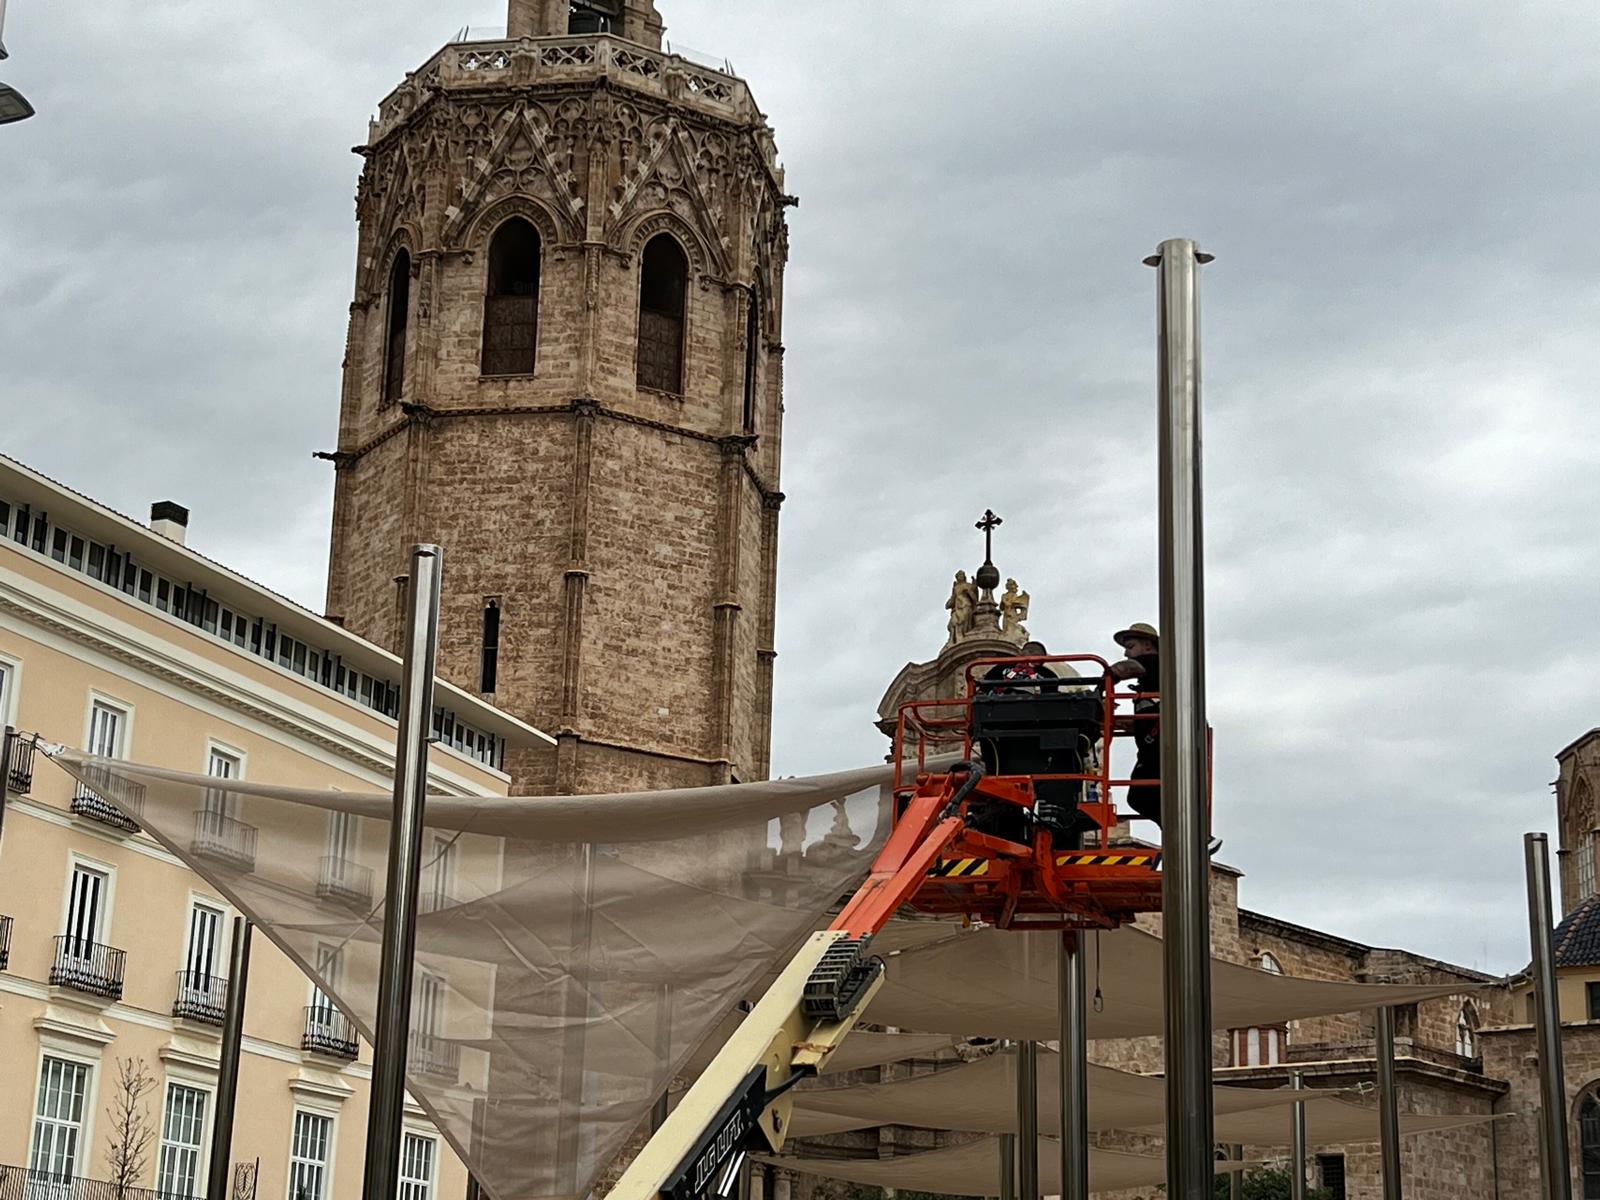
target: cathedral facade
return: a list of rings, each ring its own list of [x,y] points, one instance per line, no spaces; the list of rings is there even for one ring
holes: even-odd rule
[[[386,98],[370,128],[357,196],[358,260],[342,386],[327,613],[353,631],[391,648],[399,644],[406,581],[394,572],[412,542],[445,549],[440,674],[556,735],[556,751],[526,753],[511,764],[518,791],[611,791],[765,778],[768,768],[782,409],[782,303],[788,197],[771,130],[742,80],[661,51],[662,22],[651,0],[512,0],[507,40],[448,44]]]

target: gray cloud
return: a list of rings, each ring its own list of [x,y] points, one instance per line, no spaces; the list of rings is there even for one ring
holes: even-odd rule
[[[968,4],[661,0],[672,38],[732,59],[773,119],[800,207],[793,215],[776,762],[791,773],[880,755],[870,710],[899,665],[937,650],[950,572],[977,562],[973,519],[988,505],[1006,515],[996,556],[1035,596],[1035,628],[1055,649],[1109,652],[1108,631],[1155,614],[1153,275],[1139,262],[1163,236],[1193,235],[1220,257],[1205,275],[1209,639],[1219,824],[1251,905],[1346,935],[1506,969],[1524,961],[1518,833],[1551,825],[1552,753],[1598,720],[1600,440],[1590,362],[1600,303],[1590,222],[1599,173],[1590,144],[1600,111],[1595,12],[1583,6],[1294,5]],[[377,6],[17,3],[6,69],[41,115],[0,133],[0,339],[7,451],[128,512],[168,493],[193,505],[197,546],[314,605],[320,601],[331,479],[309,453],[332,443],[353,253],[354,144],[379,97],[464,22],[501,20],[494,4],[447,14],[419,0]]]

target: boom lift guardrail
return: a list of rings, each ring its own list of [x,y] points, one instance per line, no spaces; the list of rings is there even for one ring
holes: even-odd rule
[[[814,934],[785,968],[609,1193],[608,1200],[691,1200],[730,1195],[747,1153],[781,1150],[792,1111],[792,1087],[819,1071],[862,1014],[883,982],[884,963],[869,954],[872,939],[903,905],[930,914],[962,915],[1006,929],[1111,929],[1161,905],[1160,851],[1111,848],[1110,833],[1119,820],[1113,790],[1157,783],[1111,776],[1112,739],[1131,735],[1159,718],[1151,704],[1119,713],[1118,701],[1157,700],[1149,693],[1119,692],[1107,660],[1088,654],[980,660],[967,667],[964,698],[912,702],[899,709],[895,742],[894,825],[866,880],[825,930]],[[1085,664],[1093,674],[1041,676],[1037,669],[1050,663]],[[944,769],[930,769],[931,758],[958,747],[963,759]]]

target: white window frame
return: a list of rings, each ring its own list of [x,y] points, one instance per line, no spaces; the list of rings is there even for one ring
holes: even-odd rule
[[[168,1075],[162,1094],[161,1119],[156,1158],[156,1190],[169,1197],[177,1197],[184,1194],[178,1189],[164,1190],[162,1176],[169,1146],[175,1146],[179,1151],[189,1150],[194,1152],[194,1175],[188,1195],[197,1199],[204,1196],[207,1180],[215,1097],[214,1088],[187,1078],[176,1078]],[[175,1086],[200,1094],[203,1106],[197,1140],[193,1145],[172,1142],[169,1137],[168,1121],[171,1092]]]
[[[425,911],[436,912],[456,902],[454,891],[457,874],[457,858],[459,837],[435,833],[432,839],[428,885],[429,902]]]
[[[65,876],[57,928],[61,935],[69,934],[73,891],[72,884],[77,868],[98,873],[105,879],[93,941],[109,946],[116,887],[116,869],[114,865],[70,850]]]
[[[195,913],[197,909],[212,910],[218,914],[217,934],[215,939],[210,970],[212,976],[225,974],[226,964],[230,961],[231,941],[230,906],[221,900],[190,890],[186,914],[180,968],[187,973],[191,970],[194,949],[193,940]]]
[[[92,742],[96,707],[103,707],[118,713],[119,719],[113,754],[105,756],[122,760],[128,756],[132,741],[134,705],[92,687],[88,693],[89,702],[86,711],[83,738],[84,750],[92,755],[96,752]]]
[[[294,1189],[296,1164],[301,1161],[309,1163],[313,1160],[298,1160],[295,1151],[295,1134],[301,1115],[325,1121],[327,1125],[326,1152],[321,1164],[321,1187],[312,1200],[335,1200],[332,1188],[336,1145],[338,1129],[336,1113],[307,1105],[297,1104],[293,1110],[291,1118],[289,1157],[286,1175],[286,1200],[300,1200]]]
[[[410,1127],[403,1129],[402,1138],[397,1193],[397,1200],[432,1200],[435,1193],[439,1158],[439,1139],[435,1136]],[[418,1164],[408,1154],[414,1143],[426,1146],[423,1174],[414,1174],[414,1169]]]
[[[337,990],[341,981],[344,963],[344,945],[340,943],[318,941],[313,948],[312,963],[317,972],[328,980],[329,986]],[[339,1012],[330,996],[312,979],[309,983],[308,1006],[322,1010]],[[335,969],[330,973],[327,968],[330,961]]]
[[[84,1069],[84,1081],[83,1101],[80,1120],[76,1123],[77,1135],[72,1166],[74,1175],[81,1175],[94,1155],[93,1122],[100,1062],[98,1058],[81,1055],[51,1045],[40,1047],[33,1092],[30,1099],[29,1112],[30,1117],[26,1159],[29,1169],[33,1169],[37,1132],[41,1118],[39,1114],[40,1091],[44,1082],[47,1061],[54,1060]]]
[[[1593,830],[1580,833],[1575,855],[1578,899],[1582,900],[1595,894],[1597,890],[1596,853],[1596,834]]]
[[[204,773],[209,777],[221,778],[236,782],[245,779],[246,757],[244,751],[209,738],[205,756]],[[209,788],[203,800],[204,810],[226,818],[237,818],[237,803],[232,797],[223,796],[214,798]],[[213,770],[219,761],[229,766],[229,773],[219,774]]]
[[[17,722],[18,701],[17,699],[21,684],[22,668],[22,661],[8,654],[0,653],[0,726],[15,726]]]

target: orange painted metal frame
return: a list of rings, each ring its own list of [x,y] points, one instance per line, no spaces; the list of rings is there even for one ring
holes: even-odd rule
[[[899,710],[895,743],[895,827],[868,879],[830,927],[866,936],[881,928],[902,904],[930,914],[960,915],[1008,928],[1112,928],[1140,913],[1161,909],[1160,850],[1109,846],[1109,832],[1119,821],[1113,789],[1157,785],[1157,781],[1112,778],[1109,751],[1113,737],[1133,735],[1141,723],[1159,719],[1159,713],[1116,712],[1118,701],[1159,699],[1153,693],[1117,692],[1108,661],[1092,654],[978,660],[966,667],[966,695],[960,699],[911,702]],[[957,748],[969,762],[973,754],[972,703],[978,689],[976,671],[998,664],[1093,663],[1093,674],[1062,677],[1058,688],[1099,685],[1102,689],[1101,755],[1094,771],[1029,776],[983,776],[958,800],[966,772],[928,770],[929,754]],[[973,805],[1033,807],[1035,782],[1042,780],[1076,781],[1093,790],[1093,797],[1078,806],[1099,831],[1092,848],[1056,847],[1050,831],[1036,826],[1029,845],[975,830],[967,822]]]

